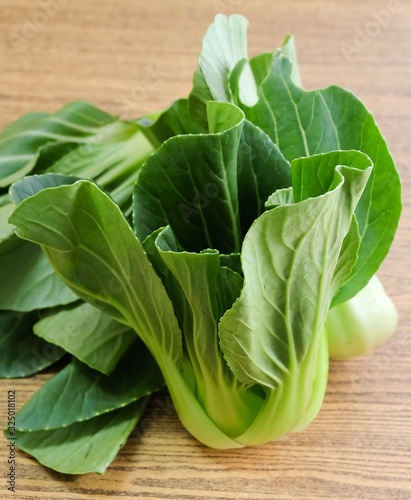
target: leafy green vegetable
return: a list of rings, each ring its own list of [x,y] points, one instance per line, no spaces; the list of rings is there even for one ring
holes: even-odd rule
[[[27,115],[5,129],[0,135],[0,184],[6,186],[27,172],[54,172],[46,177],[31,176],[20,188],[22,198],[30,194],[31,184],[37,188],[73,182],[80,177],[92,178],[108,191],[127,215],[131,215],[131,195],[133,186],[143,162],[154,149],[137,124],[124,122],[82,101],[77,101],[63,108],[55,114],[40,113]],[[0,288],[0,309],[26,312],[69,304],[78,299],[61,281],[38,246],[19,240],[13,232],[13,228],[7,221],[14,207],[7,195],[0,198],[0,273],[6,286]],[[125,349],[129,345],[122,336],[117,335],[117,344]],[[27,331],[27,341],[34,344],[38,343],[32,332]],[[60,341],[69,352],[75,352],[74,347]],[[112,370],[117,358],[113,356],[107,369]],[[49,339],[54,341],[53,332],[48,331]],[[93,359],[94,366],[99,366],[99,360]],[[18,204],[21,199],[12,199]],[[7,363],[13,364],[12,357]],[[13,343],[13,338],[9,337],[9,342]],[[81,360],[87,355],[83,352]],[[119,356],[123,352],[120,347]],[[41,370],[42,364],[37,365]],[[42,186],[36,184],[44,182]]]
[[[50,307],[62,304],[67,304],[78,299],[64,284],[56,274],[39,248],[29,243],[17,240],[9,244],[7,249],[0,254],[0,273],[7,287],[0,287],[0,309],[17,311],[21,312]]]
[[[281,49],[247,59],[245,18],[217,16],[205,37],[190,95],[173,103],[169,109],[125,123],[110,116],[97,132],[70,122],[77,135],[51,141],[48,127],[57,127],[50,115],[32,115],[6,130],[5,144],[18,144],[18,138],[27,142],[26,130],[36,129],[42,143],[23,142],[34,156],[24,166],[22,157],[14,162],[16,179],[29,168],[42,175],[27,176],[10,186],[10,198],[18,206],[10,216],[21,246],[42,252],[67,290],[85,302],[43,312],[33,331],[76,357],[71,363],[46,384],[19,413],[19,445],[47,466],[69,473],[102,472],[138,420],[148,395],[165,382],[184,427],[201,442],[220,449],[265,443],[305,428],[319,412],[327,384],[329,357],[345,357],[369,352],[391,335],[396,323],[395,309],[374,275],[392,244],[401,210],[400,181],[384,139],[371,115],[354,95],[336,86],[308,92],[301,88],[293,37],[287,37]],[[29,293],[35,273],[21,291],[17,285],[12,308],[47,307]],[[17,241],[5,223],[0,224],[0,256]],[[11,213],[9,200],[0,197],[0,216]],[[107,447],[100,457],[97,451],[107,439]],[[65,303],[57,293],[54,306]],[[371,313],[376,321],[365,321]],[[85,142],[88,149],[78,154]]]
[[[83,299],[111,314],[118,320],[131,326],[145,343],[155,358],[174,397],[184,402],[180,414],[183,420],[192,420],[194,411],[198,435],[206,439],[210,433],[215,446],[236,444],[211,423],[190,389],[192,378],[182,376],[185,370],[192,371],[182,363],[184,359],[180,329],[171,302],[143,249],[118,207],[93,182],[78,180],[75,184],[42,190],[21,202],[11,219],[12,223],[18,226],[20,237],[38,242],[43,248],[50,261],[67,284]],[[19,182],[12,189],[19,190]],[[23,222],[24,230],[19,221]]]
[[[267,212],[257,219],[244,240],[242,255],[245,282],[240,299],[222,318],[220,326],[221,345],[228,363],[237,377],[246,384],[259,383],[267,392],[264,407],[251,426],[239,440],[245,444],[261,443],[278,437],[305,423],[306,412],[312,400],[316,399],[319,411],[323,395],[314,384],[316,379],[326,379],[328,366],[320,349],[325,349],[323,328],[326,316],[333,297],[341,284],[334,274],[341,254],[342,244],[351,224],[353,213],[370,174],[370,167],[362,171],[348,166],[326,170],[321,167],[326,163],[331,167],[332,161],[324,162],[322,157],[316,156],[302,160],[304,167],[299,169],[293,162],[292,173],[302,183],[306,174],[310,181],[304,193],[299,193],[297,181],[294,196],[300,203],[281,206]],[[313,181],[317,176],[322,182],[323,190],[319,194]],[[325,156],[335,157],[334,153]]]
[[[108,315],[101,312],[88,304],[82,304],[49,314],[36,323],[33,328],[35,334],[47,341],[62,347],[67,351],[89,366],[106,374],[110,373],[135,339],[135,335],[127,326],[116,321]]]
[[[224,252],[238,251],[241,243],[241,234],[237,190],[237,154],[243,127],[243,113],[230,105],[210,103],[210,135],[182,135],[170,139],[148,159],[136,184],[134,196],[134,224],[137,236],[142,240],[158,228],[170,224],[183,247],[197,250],[207,247],[220,249]],[[208,231],[209,227],[214,229],[213,234]]]
[[[19,219],[23,217],[25,228],[18,231],[20,237],[33,240],[42,245],[48,258],[59,274],[77,295],[110,314],[119,321],[128,324],[132,324],[151,351],[164,350],[172,362],[178,364],[181,360],[181,334],[171,303],[160,280],[146,257],[142,246],[116,204],[91,181],[79,181],[73,184],[42,190],[21,202],[18,208],[11,217],[10,222],[19,226]],[[13,188],[16,192],[20,186],[18,182]],[[36,207],[32,212],[30,206],[34,202]],[[165,320],[167,324],[168,335],[165,334]]]
[[[231,52],[237,56],[237,79],[231,82],[231,96],[239,96],[224,99],[222,94],[216,90],[227,80],[227,72],[234,64],[233,60],[212,71],[213,62],[209,55],[213,49],[216,53],[221,33],[235,33],[235,37],[245,41],[247,24],[238,16],[230,19],[221,16],[215,21],[219,28],[217,34],[212,27],[205,38],[203,52],[199,58],[199,68],[210,90],[213,99],[231,101],[240,106],[249,120],[266,132],[280,149],[287,160],[338,150],[356,149],[365,153],[372,159],[374,166],[371,180],[356,212],[362,242],[359,251],[359,256],[351,274],[335,299],[335,303],[340,303],[352,297],[362,289],[377,270],[388,252],[397,228],[401,210],[400,195],[400,180],[387,146],[372,116],[353,94],[336,86],[308,92],[296,85],[298,78],[293,72],[291,62],[287,57],[290,53],[290,44],[285,43],[285,56],[281,51],[250,61],[250,66],[258,78],[253,76],[245,63],[246,53]],[[258,96],[249,80],[258,84]],[[232,38],[227,48],[232,48],[234,43]],[[252,95],[248,91],[253,88]],[[393,204],[392,199],[398,200]]]
[[[0,162],[3,166],[0,182],[0,187],[5,187],[29,173],[34,169],[44,153],[45,147],[58,143],[66,143],[66,152],[74,145],[84,143],[91,137],[96,135],[100,127],[110,125],[115,120],[111,116],[89,104],[81,101],[75,101],[55,114],[41,113],[33,113],[25,116],[1,132],[0,143],[1,147]]]
[[[327,363],[318,363],[325,348],[324,322],[333,297],[340,287],[341,272],[337,284],[333,280],[333,273],[337,266],[344,240],[351,226],[355,208],[365,187],[371,169],[370,162],[365,155],[363,164],[350,152],[328,153],[328,161],[321,155],[304,159],[305,168],[301,168],[301,161],[295,163],[296,187],[310,179],[305,191],[296,189],[293,197],[301,202],[278,207],[263,214],[254,222],[246,236],[241,254],[245,280],[240,297],[229,310],[236,294],[227,302],[227,291],[218,289],[229,281],[218,279],[218,274],[234,272],[221,267],[217,250],[196,254],[179,252],[173,234],[160,232],[155,240],[161,258],[183,291],[189,310],[179,321],[183,329],[184,351],[181,342],[181,334],[168,297],[147,256],[115,204],[92,183],[85,181],[40,191],[22,201],[11,217],[20,237],[39,243],[62,278],[79,296],[131,326],[147,345],[162,371],[183,423],[199,439],[213,446],[223,447],[264,442],[306,423],[319,408],[323,393],[317,390],[313,394],[306,388],[326,378]],[[221,351],[217,341],[217,321],[225,310],[220,326]],[[279,403],[280,387],[283,383],[286,403]],[[257,383],[266,393],[265,398],[252,387]],[[323,190],[319,195],[314,178],[320,179]],[[283,410],[287,415],[287,428],[283,426]],[[293,409],[297,395],[302,405]],[[240,290],[242,279],[238,275],[236,288]],[[269,278],[262,281],[261,267]],[[151,289],[149,298],[140,290]],[[258,334],[260,342],[248,342]],[[225,362],[224,357],[233,371],[234,379]],[[281,425],[276,429],[277,411]],[[341,160],[349,165],[338,167]],[[12,189],[19,191],[19,182]]]
[[[12,378],[25,377],[33,374],[49,366],[58,360],[65,354],[64,350],[37,337],[32,334],[33,324],[38,320],[37,313],[30,313],[26,314],[8,311],[0,315],[0,378]]]
[[[17,431],[18,447],[34,456],[40,463],[57,471],[69,474],[82,474],[90,472],[103,473],[115,457],[120,449],[124,444],[141,416],[147,400],[141,399],[127,406],[99,416],[64,427],[51,430],[43,430],[31,432],[25,431],[21,432]]]
[[[259,404],[259,399],[248,387],[236,380],[224,360],[218,341],[218,321],[221,316],[233,303],[240,293],[243,281],[241,277],[229,269],[221,266],[218,252],[214,250],[192,253],[179,250],[172,231],[168,228],[159,234],[156,240],[157,249],[163,262],[174,277],[184,294],[184,314],[179,316],[185,346],[193,375],[194,390],[209,419],[213,422],[230,437],[239,433],[251,422],[255,415],[254,405]]]
[[[40,113],[27,115],[5,129],[0,135],[0,159],[6,166],[0,170],[0,181],[2,186],[8,186],[24,174],[50,172],[72,176],[95,179],[98,184],[109,191],[125,212],[130,212],[132,187],[138,175],[140,167],[154,148],[138,124],[124,122],[82,101],[76,101],[64,107],[55,114]],[[20,152],[24,150],[28,153],[23,158]],[[0,206],[8,205],[6,200]]]
[[[163,378],[155,362],[141,342],[135,342],[127,354],[122,358],[118,366],[110,376],[103,375],[74,360],[44,385],[27,403],[18,414],[15,438],[20,448],[33,455],[42,463],[59,471],[72,474],[91,472],[102,473],[113,459],[138,421],[147,402],[147,396],[163,386]]]
[[[14,204],[8,201],[8,195],[7,197],[7,201],[5,196],[2,200],[0,197],[0,249],[1,249],[3,242],[8,240],[13,237],[13,232],[12,227],[7,221],[14,209]]]
[[[75,359],[36,392],[19,413],[19,417],[16,426],[17,430],[28,432],[56,429],[70,425],[76,422],[84,421],[125,406],[146,396],[155,390],[161,388],[164,382],[158,367],[141,342],[137,342],[134,336],[135,342],[109,377],[92,369]],[[138,382],[133,384],[126,383],[129,381]]]
[[[206,247],[215,248],[225,253],[239,252],[243,235],[256,217],[263,211],[265,200],[274,190],[290,185],[290,166],[270,139],[259,129],[245,120],[242,112],[232,105],[210,102],[207,108],[209,134],[187,135],[177,136],[168,140],[146,161],[135,187],[134,196],[134,225],[137,236],[142,240],[157,229],[169,224],[181,245],[190,250],[200,250]]]

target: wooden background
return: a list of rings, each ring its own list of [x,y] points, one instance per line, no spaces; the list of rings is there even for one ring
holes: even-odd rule
[[[411,365],[410,308],[411,298],[409,252],[410,245],[411,121],[411,1],[305,0],[220,0],[214,1],[172,0],[0,0],[0,128],[24,113],[36,110],[53,111],[71,100],[82,98],[128,119],[166,106],[173,100],[188,93],[203,35],[216,13],[244,13],[250,21],[249,42],[251,55],[276,48],[287,33],[295,33],[304,87],[315,88],[335,83],[353,90],[374,113],[393,153],[403,178],[404,210],[401,225],[390,255],[379,274],[399,310],[400,322],[395,337],[369,358],[331,364],[330,382],[322,410],[309,429],[279,442],[237,451],[216,451],[200,445],[181,427],[165,395],[153,401],[143,420],[144,430],[133,435],[106,474],[68,477],[47,470],[23,453],[18,453],[16,494],[8,493],[6,487],[6,441],[0,437],[0,498],[73,500],[86,498],[207,499],[335,499],[400,500],[411,499]],[[16,389],[19,408],[50,375],[46,373],[29,379],[0,381],[0,423],[5,423],[7,389]]]

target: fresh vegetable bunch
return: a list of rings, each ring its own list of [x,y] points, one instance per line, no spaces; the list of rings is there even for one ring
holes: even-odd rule
[[[371,114],[353,94],[336,86],[309,92],[301,88],[293,40],[289,36],[279,50],[247,59],[245,18],[218,15],[206,34],[189,98],[176,101],[165,111],[126,123],[79,101],[54,114],[30,114],[8,127],[0,136],[1,187],[0,268],[4,285],[0,293],[1,370],[2,377],[28,376],[69,352],[73,359],[32,397],[17,415],[17,445],[49,467],[68,473],[103,472],[137,423],[149,395],[166,384],[181,421],[191,434],[210,447],[227,448],[264,443],[305,428],[320,410],[327,382],[329,357],[345,357],[368,353],[392,334],[396,324],[396,310],[375,275],[393,240],[401,211],[400,180],[386,144]],[[52,352],[31,364],[32,352]]]

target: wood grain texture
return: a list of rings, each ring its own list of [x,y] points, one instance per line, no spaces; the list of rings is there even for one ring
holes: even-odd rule
[[[128,118],[167,106],[172,100],[187,94],[204,32],[216,12],[245,14],[250,19],[249,42],[251,55],[276,48],[287,33],[295,33],[304,85],[309,89],[336,83],[354,91],[374,113],[392,151],[403,179],[404,213],[395,243],[379,274],[399,310],[400,320],[395,337],[371,357],[344,362],[332,362],[328,390],[320,415],[307,430],[281,441],[257,447],[223,452],[209,449],[199,444],[182,428],[165,394],[154,398],[139,427],[105,474],[67,477],[45,469],[24,453],[17,453],[17,493],[9,493],[6,488],[7,442],[0,437],[0,498],[73,500],[86,498],[211,499],[292,500],[332,499],[403,500],[411,498],[411,339],[410,333],[411,273],[409,258],[411,231],[410,185],[411,180],[411,1],[397,1],[395,12],[390,1],[282,0],[163,1],[159,0],[43,0],[0,0],[0,128],[24,113],[41,109],[51,111],[74,99],[81,98]],[[28,379],[0,381],[0,423],[5,423],[7,389],[16,389],[19,408],[50,375],[46,373]],[[389,19],[373,29],[371,25],[380,10],[393,9]],[[355,46],[359,30],[374,34]],[[18,48],[13,42],[13,33],[27,38]],[[344,43],[359,49],[349,57],[344,53]],[[55,10],[44,18],[44,4]]]

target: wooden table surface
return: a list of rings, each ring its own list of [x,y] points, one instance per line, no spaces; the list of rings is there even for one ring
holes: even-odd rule
[[[218,0],[214,1],[162,0],[0,0],[0,128],[24,113],[36,110],[53,111],[71,100],[82,98],[128,119],[164,107],[173,100],[188,93],[203,35],[216,13],[244,13],[250,21],[249,42],[251,54],[275,49],[287,33],[295,33],[304,86],[309,89],[335,83],[353,90],[374,113],[391,149],[402,176],[404,208],[401,224],[390,255],[378,274],[399,310],[400,320],[397,332],[389,342],[369,358],[331,363],[329,386],[321,413],[308,429],[287,439],[262,446],[232,451],[216,451],[200,445],[183,429],[165,395],[154,398],[143,419],[143,429],[134,434],[104,475],[64,476],[44,468],[21,451],[17,458],[17,490],[14,494],[6,490],[7,444],[2,435],[0,443],[0,498],[73,500],[86,498],[207,499],[343,499],[411,500],[411,338],[410,334],[411,272],[409,261],[411,209],[410,203],[411,164],[411,2],[407,0],[390,1],[284,0]],[[16,389],[19,408],[50,375],[46,373],[28,379],[0,381],[0,423],[5,424],[7,389]],[[152,81],[147,78],[148,73],[157,75]]]

